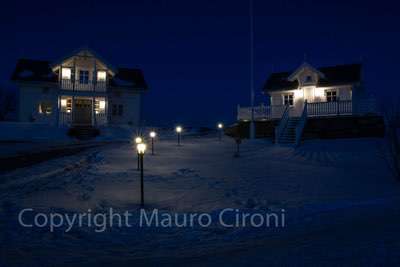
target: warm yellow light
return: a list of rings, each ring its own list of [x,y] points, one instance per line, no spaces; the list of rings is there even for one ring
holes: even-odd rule
[[[156,132],[152,131],[151,131],[149,135],[150,135],[151,138],[155,138],[156,136]]]
[[[106,71],[98,71],[97,74],[97,81],[106,81]]]
[[[176,128],[176,132],[179,133],[183,132],[182,131],[182,127],[181,126],[177,126]]]
[[[137,150],[139,154],[144,154],[146,149],[146,144],[142,143],[138,143],[140,144],[137,144]]]
[[[71,79],[71,69],[69,68],[62,68],[62,79]]]
[[[142,141],[143,141],[141,137],[136,137],[135,139],[135,143],[138,144],[142,143]]]
[[[222,123],[218,123],[217,127],[220,129],[222,129],[223,128],[223,124]]]
[[[104,100],[100,100],[99,103],[99,108],[101,109],[105,109],[106,102]]]
[[[67,100],[65,99],[61,99],[61,107],[66,107],[67,105]]]
[[[294,95],[295,98],[302,98],[303,96],[303,90],[299,89],[300,90],[295,90]]]
[[[325,94],[324,89],[320,88],[315,88],[314,93],[314,97],[318,98],[322,98]]]

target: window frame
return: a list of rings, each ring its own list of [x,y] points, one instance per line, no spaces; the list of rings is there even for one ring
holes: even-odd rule
[[[294,106],[294,93],[292,92],[290,93],[283,93],[282,95],[283,105],[286,106],[290,106],[288,107]]]
[[[89,70],[86,70],[82,69],[80,70],[79,71],[79,83],[82,84],[89,84]]]
[[[325,91],[325,94],[326,102],[337,102],[339,100],[338,95],[338,90],[336,89],[329,89]]]

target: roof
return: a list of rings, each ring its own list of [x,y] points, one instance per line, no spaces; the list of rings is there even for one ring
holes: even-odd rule
[[[323,67],[316,69],[323,74],[324,74],[324,78],[320,78],[318,82],[317,86],[332,86],[350,84],[355,84],[361,82],[361,76],[362,64],[347,64],[345,65],[340,65],[327,67]],[[264,85],[263,90],[266,91],[289,90],[298,89],[298,81],[289,81],[288,78],[294,72],[280,72],[278,73],[272,73],[268,78]]]
[[[57,75],[51,71],[50,65],[48,61],[37,60],[25,59],[18,59],[15,69],[11,77],[11,80],[17,81],[33,81],[54,82],[58,81]]]
[[[11,80],[16,81],[26,81],[49,82],[58,82],[58,78],[56,73],[52,71],[51,66],[51,62],[47,61],[27,59],[18,59],[15,69],[11,77]],[[142,70],[138,69],[124,68],[118,68],[114,77],[111,78],[110,83],[111,86],[122,87],[126,87],[140,89],[148,89]]]
[[[145,81],[144,76],[142,70],[138,69],[128,68],[118,68],[117,71],[116,75],[111,79],[110,84],[111,86],[122,87],[132,87],[136,88],[147,89],[148,87]]]

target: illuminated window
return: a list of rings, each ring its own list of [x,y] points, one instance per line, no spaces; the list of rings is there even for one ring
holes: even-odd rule
[[[283,97],[283,104],[286,106],[293,106],[294,102],[294,94],[292,93],[286,93],[288,94],[284,94]]]
[[[62,79],[69,79],[67,80],[71,79],[71,69],[69,68],[62,68]]]
[[[52,112],[52,106],[50,102],[41,102],[39,105],[39,113],[42,114],[50,115]]]
[[[67,99],[61,99],[61,107],[66,107],[67,105]]]
[[[97,81],[106,81],[106,71],[98,71],[97,74]]]

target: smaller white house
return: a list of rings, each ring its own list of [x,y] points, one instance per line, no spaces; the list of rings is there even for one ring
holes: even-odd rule
[[[238,112],[237,117],[238,121],[278,121],[275,133],[278,142],[281,137],[286,137],[292,141],[299,141],[307,118],[313,117],[328,118],[340,116],[357,116],[376,113],[376,106],[375,99],[366,96],[362,82],[362,64],[357,64],[339,65],[335,66],[315,68],[306,62],[293,71],[287,72],[272,73],[268,78],[263,88],[263,93],[269,97],[269,105],[262,104],[253,108],[249,107],[242,107],[238,106]]]
[[[90,49],[84,48],[56,62],[51,62],[39,60],[23,59],[18,60],[11,79],[16,83],[19,89],[18,119],[22,122],[35,122],[68,127],[79,126],[102,126],[110,124],[122,124],[139,125],[141,118],[142,95],[148,89],[141,69],[121,68],[114,68]]]

